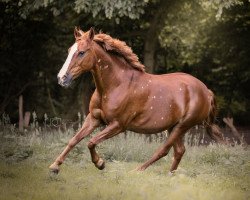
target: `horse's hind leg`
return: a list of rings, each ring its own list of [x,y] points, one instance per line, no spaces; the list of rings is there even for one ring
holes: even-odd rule
[[[92,160],[96,167],[101,170],[104,169],[105,165],[104,161],[103,160],[97,153],[95,149],[96,145],[105,140],[114,136],[118,134],[122,131],[122,129],[119,124],[118,122],[112,122],[103,130],[96,136],[90,139],[89,143],[88,144],[88,148],[89,148]]]
[[[170,169],[170,172],[172,172],[177,169],[178,166],[181,160],[181,159],[185,152],[185,148],[183,140],[183,137],[181,137],[177,139],[173,146],[174,151],[174,155],[172,165]]]
[[[169,137],[165,142],[162,147],[159,148],[154,154],[150,160],[149,160],[141,166],[136,169],[138,171],[143,171],[149,166],[156,161],[163,157],[167,155],[170,149],[176,142],[178,140],[182,137],[189,128],[185,127],[181,127],[180,125],[176,125],[173,129]]]
[[[91,134],[94,129],[99,126],[100,123],[98,119],[95,119],[90,113],[86,118],[86,119],[81,129],[77,132],[73,138],[71,138],[66,147],[63,151],[56,159],[53,164],[49,165],[51,166],[49,167],[52,172],[57,173],[59,172],[59,165],[61,165],[65,159],[67,154],[69,153],[71,149],[85,137],[90,134]]]

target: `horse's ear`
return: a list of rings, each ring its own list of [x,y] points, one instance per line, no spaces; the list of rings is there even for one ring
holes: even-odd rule
[[[78,38],[82,35],[80,31],[81,31],[80,28],[75,26],[74,33],[75,38],[77,39]]]
[[[92,26],[89,31],[89,39],[92,41],[94,39],[95,33],[94,28]]]

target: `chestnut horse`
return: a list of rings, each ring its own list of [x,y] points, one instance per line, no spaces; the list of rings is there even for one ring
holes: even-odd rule
[[[167,155],[172,146],[174,150],[173,162],[169,172],[176,170],[185,150],[183,139],[184,134],[192,127],[203,122],[210,136],[215,140],[224,144],[223,138],[214,122],[216,107],[214,96],[212,92],[200,81],[193,76],[183,73],[173,73],[161,75],[154,75],[146,73],[143,65],[139,62],[138,58],[126,44],[126,43],[102,33],[95,34],[92,28],[87,32],[75,28],[75,42],[71,47],[67,58],[63,66],[58,75],[58,81],[60,85],[66,87],[70,85],[73,79],[88,71],[92,73],[96,85],[96,89],[91,99],[89,109],[90,113],[88,114],[82,127],[69,142],[67,146],[50,167],[53,172],[58,173],[59,167],[64,161],[66,156],[72,148],[84,138],[89,135],[98,127],[102,124],[107,125],[100,133],[90,139],[88,146],[91,155],[92,161],[98,169],[102,170],[105,166],[104,160],[99,156],[95,149],[96,145],[126,130],[130,130],[137,133],[150,134],[154,134],[165,130],[169,131],[170,135],[164,143],[154,154],[150,159],[136,170],[143,171],[150,165],[161,158]]]

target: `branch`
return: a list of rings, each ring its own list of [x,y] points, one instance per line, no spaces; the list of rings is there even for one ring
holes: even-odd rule
[[[233,118],[226,117],[228,118],[223,118],[223,120],[226,124],[231,130],[234,136],[240,141],[242,145],[246,146],[247,144],[243,136],[243,135],[240,134],[236,128],[233,123]]]

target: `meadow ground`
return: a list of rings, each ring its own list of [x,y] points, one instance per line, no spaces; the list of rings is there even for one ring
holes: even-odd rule
[[[201,146],[186,146],[186,151],[179,168],[172,177],[168,175],[172,157],[172,152],[167,156],[154,164],[145,171],[141,173],[131,171],[149,158],[162,142],[156,141],[149,143],[145,141],[144,137],[130,133],[125,140],[124,135],[118,136],[101,144],[97,150],[103,157],[106,161],[106,167],[102,172],[95,168],[91,161],[89,153],[86,145],[86,139],[76,146],[76,148],[71,152],[63,165],[59,174],[55,175],[49,173],[48,167],[65,146],[68,140],[72,135],[74,131],[69,131],[65,133],[59,131],[47,133],[36,131],[22,135],[2,131],[0,134],[0,200],[6,200],[18,199],[23,200],[70,199],[100,200],[104,199],[111,200],[125,199],[132,200],[142,199],[157,200],[165,199],[176,200],[180,199],[191,200],[233,200],[250,199],[250,160],[249,156],[250,150],[238,145],[233,147],[215,145]]]

